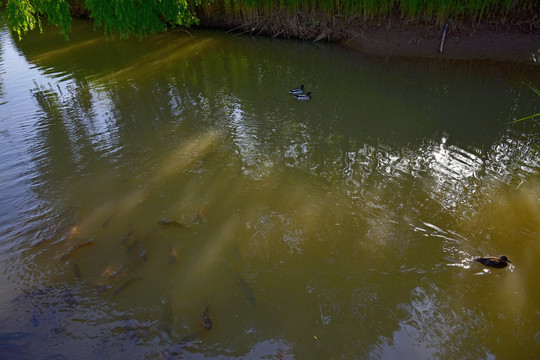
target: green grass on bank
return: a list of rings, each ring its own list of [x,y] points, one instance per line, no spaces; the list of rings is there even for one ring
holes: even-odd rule
[[[405,18],[415,20],[421,19],[426,20],[436,19],[443,20],[453,17],[468,20],[480,21],[486,19],[498,19],[503,20],[511,10],[527,10],[539,7],[539,0],[215,0],[213,6],[221,7],[231,14],[241,14],[248,11],[274,11],[278,10],[287,12],[308,11],[321,11],[331,14],[345,16],[362,16],[369,19],[386,17],[390,15],[399,15]]]
[[[448,20],[505,23],[510,14],[510,18],[515,19],[516,13],[520,22],[524,22],[532,28],[538,28],[540,5],[540,0],[113,0],[0,0],[0,8],[6,15],[6,22],[11,32],[15,33],[21,38],[27,32],[37,28],[41,29],[43,19],[59,28],[60,32],[67,37],[71,30],[71,16],[90,16],[97,26],[103,26],[106,34],[119,33],[123,38],[135,35],[141,37],[152,32],[159,32],[177,26],[188,26],[199,23],[199,18],[203,18],[214,24],[242,24],[246,26],[251,22],[260,22],[264,19],[265,24],[259,32],[263,32],[277,35],[290,30],[292,35],[301,38],[308,38],[314,34],[305,34],[301,28],[316,26],[316,23],[341,21],[360,17],[366,19],[383,19],[398,16],[407,21],[418,22],[444,22]]]

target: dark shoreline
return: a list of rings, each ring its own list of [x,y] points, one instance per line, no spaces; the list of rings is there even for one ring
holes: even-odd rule
[[[326,14],[313,13],[309,14],[299,12],[292,15],[278,11],[261,15],[245,14],[240,18],[220,12],[203,11],[197,14],[201,20],[201,26],[208,28],[219,28],[227,31],[254,36],[265,36],[281,38],[290,38],[309,41],[322,41],[339,42],[349,48],[367,55],[380,56],[462,60],[485,60],[533,65],[540,65],[540,18],[524,12],[516,12],[506,17],[505,21],[499,23],[487,21],[481,23],[449,20],[442,53],[440,51],[444,25],[435,21],[406,20],[398,16],[377,20],[366,20],[360,17],[342,18]]]
[[[342,42],[347,47],[359,51],[367,55],[459,60],[486,60],[498,62],[507,62],[540,66],[540,33],[533,32],[525,33],[516,28],[497,28],[491,29],[486,26],[469,26],[461,24],[450,24],[443,43],[443,51],[440,52],[443,33],[443,27],[428,27],[419,25],[397,26],[392,28],[376,27],[367,27],[358,29],[358,35]]]
[[[291,12],[283,10],[267,11],[256,9],[243,9],[234,13],[224,8],[220,1],[211,4],[198,6],[194,10],[200,21],[198,27],[216,29],[254,36],[263,36],[311,41],[338,42],[353,50],[369,56],[461,60],[482,60],[530,65],[534,67],[540,66],[540,4],[525,10],[512,10],[505,14],[491,14],[480,21],[460,19],[449,19],[442,52],[440,51],[444,25],[435,19],[406,19],[399,15],[385,16],[379,19],[370,19],[357,15],[339,15],[318,11],[301,11]],[[83,0],[69,0],[71,16],[78,18],[91,18],[89,11],[85,8]]]

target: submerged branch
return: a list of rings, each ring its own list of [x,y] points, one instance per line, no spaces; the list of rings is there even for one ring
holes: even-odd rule
[[[446,21],[443,32],[440,46],[439,51],[441,53],[443,53],[444,45],[447,32],[449,24]]]

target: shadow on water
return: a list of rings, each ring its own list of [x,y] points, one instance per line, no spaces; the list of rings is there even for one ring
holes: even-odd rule
[[[538,100],[522,82],[525,70],[511,66],[363,59],[336,46],[236,37],[211,31],[173,32],[135,41],[104,40],[86,24],[77,22],[69,44],[47,32],[41,36],[31,34],[11,47],[3,43],[1,69],[11,66],[4,58],[22,56],[41,72],[20,89],[3,80],[9,112],[17,101],[10,91],[27,100],[28,109],[16,108],[26,132],[12,146],[30,157],[31,168],[21,170],[22,156],[4,163],[8,180],[19,174],[26,182],[12,186],[30,196],[15,215],[6,215],[1,228],[10,251],[4,251],[5,274],[15,286],[0,320],[0,350],[29,359],[42,349],[53,358],[72,358],[84,352],[90,358],[376,358],[488,358],[533,355],[538,343],[538,288],[534,270],[540,234],[540,140],[538,124],[532,121],[508,126],[502,124],[537,110]],[[472,259],[477,256],[507,254],[516,267],[486,271]],[[303,83],[314,95],[309,102],[297,102],[287,91]],[[7,117],[2,120],[13,132],[20,127]]]

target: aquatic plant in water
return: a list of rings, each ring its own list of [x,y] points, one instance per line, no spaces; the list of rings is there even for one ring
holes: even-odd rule
[[[507,124],[511,124],[523,121],[524,120],[533,119],[531,120],[538,121],[534,118],[536,117],[540,117],[540,113],[538,113],[518,119],[507,123]],[[531,84],[527,85],[539,96],[540,96],[540,90]]]

